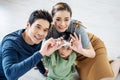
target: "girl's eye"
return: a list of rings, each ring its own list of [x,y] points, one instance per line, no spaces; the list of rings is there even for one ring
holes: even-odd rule
[[[71,50],[73,50],[69,47],[65,48],[65,46],[62,46],[62,49]]]
[[[63,49],[66,47],[62,46],[62,50]]]
[[[68,46],[67,50],[71,50],[70,46],[69,48]]]

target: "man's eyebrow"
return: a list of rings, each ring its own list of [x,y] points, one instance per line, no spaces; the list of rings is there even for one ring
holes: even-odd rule
[[[37,24],[37,26],[42,26],[39,24]]]
[[[49,28],[45,28],[45,30],[49,30]]]
[[[39,24],[37,24],[37,26],[42,26]],[[43,28],[48,30],[50,28]]]

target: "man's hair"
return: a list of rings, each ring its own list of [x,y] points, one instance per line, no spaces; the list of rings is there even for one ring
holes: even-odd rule
[[[36,11],[32,12],[29,18],[29,22],[31,26],[37,19],[42,19],[47,20],[50,24],[51,27],[52,18],[49,12],[45,10],[34,10]]]

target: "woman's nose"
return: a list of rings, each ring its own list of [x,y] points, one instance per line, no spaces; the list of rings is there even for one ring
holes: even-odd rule
[[[61,25],[65,25],[65,22],[63,21],[61,21]]]

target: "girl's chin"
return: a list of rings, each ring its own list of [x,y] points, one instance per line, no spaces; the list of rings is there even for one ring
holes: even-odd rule
[[[62,57],[63,59],[67,59],[67,57]]]
[[[65,58],[67,57],[63,55],[60,57]]]

